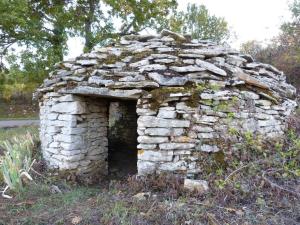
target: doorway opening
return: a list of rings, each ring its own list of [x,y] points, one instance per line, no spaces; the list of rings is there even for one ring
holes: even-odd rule
[[[108,117],[109,121],[108,132],[108,168],[109,176],[116,179],[120,179],[137,173],[137,122],[136,105],[136,101],[111,101],[109,104]]]

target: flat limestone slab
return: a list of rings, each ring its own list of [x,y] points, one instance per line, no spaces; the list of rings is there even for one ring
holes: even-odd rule
[[[143,92],[144,91],[139,89],[125,90],[114,90],[107,88],[97,88],[85,86],[81,86],[71,89],[67,89],[65,88],[60,90],[59,93],[68,94],[75,94],[93,96],[101,97],[106,98],[116,98],[123,99],[134,100],[139,98]]]

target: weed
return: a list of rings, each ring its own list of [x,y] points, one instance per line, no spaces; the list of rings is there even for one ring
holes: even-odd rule
[[[29,180],[33,180],[29,174],[29,171],[32,165],[32,152],[35,147],[36,139],[37,141],[37,133],[28,133],[25,135],[15,136],[15,137],[1,141],[0,146],[5,151],[5,155],[2,158],[0,166],[0,171],[2,175],[3,179],[6,184],[8,188],[18,193],[23,191],[23,184]]]

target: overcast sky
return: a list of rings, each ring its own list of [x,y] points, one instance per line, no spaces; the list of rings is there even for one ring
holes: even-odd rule
[[[234,48],[239,48],[240,44],[250,40],[256,40],[266,42],[270,39],[278,34],[281,23],[290,19],[290,15],[288,5],[289,0],[178,0],[179,8],[180,10],[184,10],[188,3],[204,4],[208,9],[211,14],[225,18],[229,25],[231,31],[235,33],[235,38],[230,39],[230,43]],[[73,39],[68,42],[70,51],[67,58],[78,56],[82,51],[82,40],[78,39]]]

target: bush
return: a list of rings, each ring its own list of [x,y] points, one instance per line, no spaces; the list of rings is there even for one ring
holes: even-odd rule
[[[32,94],[37,87],[39,85],[36,83],[16,83],[12,84],[6,84],[0,85],[0,91],[1,95],[0,97],[6,100],[6,101],[10,101],[16,99],[20,99],[28,101],[30,101],[32,97]]]

